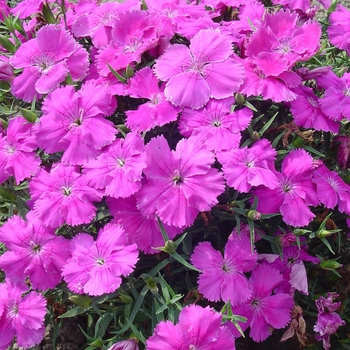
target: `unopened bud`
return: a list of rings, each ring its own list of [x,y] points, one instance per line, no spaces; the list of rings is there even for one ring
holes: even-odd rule
[[[165,244],[164,248],[164,252],[169,253],[167,254],[171,254],[175,252],[177,247],[177,246],[172,240],[168,240]]]
[[[125,75],[127,79],[129,79],[134,76],[134,71],[133,69],[129,64],[126,69]]]
[[[88,307],[90,306],[92,302],[91,298],[83,295],[72,295],[67,298],[72,302],[72,303],[78,306],[84,307]]]
[[[335,260],[325,260],[321,262],[319,266],[323,269],[326,270],[334,270],[339,268],[343,266],[343,265],[339,263]]]
[[[315,233],[316,237],[320,238],[324,238],[329,236],[333,234],[333,232],[332,231],[328,231],[328,230],[323,229],[321,230],[320,230]]]
[[[249,210],[247,214],[247,218],[253,220],[260,220],[261,218],[261,213],[255,210]]]
[[[244,104],[245,100],[244,96],[240,93],[237,93],[235,96],[235,100],[237,105],[239,105],[239,106]]]
[[[133,300],[129,295],[125,294],[120,294],[119,296],[121,301],[125,304],[130,304]]]
[[[260,135],[257,131],[253,131],[250,136],[251,140],[254,141],[258,141],[260,139]]]

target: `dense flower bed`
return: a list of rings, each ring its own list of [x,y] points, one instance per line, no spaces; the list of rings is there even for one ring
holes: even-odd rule
[[[87,340],[84,349],[135,349],[162,350],[259,348],[259,342],[276,349],[282,341],[283,349],[349,347],[349,335],[350,193],[350,71],[350,9],[329,0],[320,0],[317,6],[309,1],[260,0],[141,0],[109,1],[27,0],[11,3],[1,0],[0,73],[1,126],[0,144],[0,350],[9,348],[14,342],[26,349],[40,343],[48,323],[58,332],[61,319],[83,315],[87,326],[81,329]],[[328,12],[320,22],[314,18],[319,7]]]

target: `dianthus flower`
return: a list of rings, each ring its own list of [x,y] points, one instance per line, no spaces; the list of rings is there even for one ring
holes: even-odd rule
[[[96,158],[101,152],[101,148],[111,143],[115,138],[117,131],[112,122],[105,119],[104,117],[110,115],[116,107],[116,103],[115,98],[108,93],[108,87],[96,83],[92,80],[85,83],[80,90],[76,91],[73,86],[67,86],[57,89],[48,95],[43,104],[43,114],[37,127],[36,134],[38,145],[44,149],[47,153],[52,153],[64,151],[62,158],[63,163],[71,165],[81,165],[92,159]]]
[[[11,176],[14,176],[17,184],[26,178],[33,176],[39,169],[41,161],[39,157],[36,156],[35,149],[38,147],[33,134],[33,124],[29,122],[19,115],[13,119],[10,119],[8,127],[6,131],[6,136],[0,136],[0,183],[2,183]]]
[[[217,31],[211,30],[201,30],[192,39],[189,47],[184,45],[176,44],[169,47],[161,57],[157,60],[154,68],[156,76],[161,80],[167,82],[164,92],[168,100],[177,106],[189,107],[195,109],[201,108],[208,102],[210,97],[220,99],[228,97],[235,93],[243,82],[244,72],[242,65],[235,59],[231,57],[233,53],[231,42],[229,38]]]
[[[296,62],[305,61],[312,57],[318,50],[321,33],[321,27],[319,23],[315,22],[310,22],[300,25],[298,22],[299,16],[294,12],[281,10],[271,14],[266,14],[264,21],[254,33],[248,43],[246,52],[247,56],[251,58],[253,63],[267,76],[278,76],[282,73],[288,71],[294,66]]]
[[[69,240],[56,235],[53,229],[46,228],[31,212],[27,217],[28,222],[17,216],[12,217],[0,228],[0,241],[4,243],[8,249],[4,254],[0,256],[0,268],[5,271],[7,277],[12,280],[24,283],[28,276],[33,289],[44,290],[55,287],[61,280],[61,270],[69,256]]]
[[[127,198],[112,198],[108,197],[106,199],[110,213],[113,217],[112,223],[119,223],[123,228],[127,234],[129,239],[129,243],[136,243],[139,250],[150,254],[159,253],[159,250],[155,250],[154,248],[164,246],[164,240],[160,230],[156,215],[155,214],[146,216],[138,209],[135,196],[131,196]],[[183,230],[180,228],[163,224],[169,238],[172,239]]]
[[[334,137],[333,142],[337,144],[338,142],[337,157],[337,163],[341,169],[343,169],[350,168],[350,137],[346,135],[338,135]]]
[[[98,189],[105,189],[105,195],[117,198],[120,197],[125,198],[137,192],[141,187],[142,170],[146,165],[146,156],[144,152],[144,142],[140,135],[135,132],[133,132],[126,135],[125,139],[121,138],[117,139],[110,145],[105,148],[97,159],[91,161],[84,166],[84,173],[85,173],[90,185]]]
[[[212,350],[218,349],[223,350],[235,350],[235,343],[231,332],[225,325],[221,325],[222,315],[208,307],[204,308],[196,305],[190,305],[183,308],[179,316],[179,322],[175,325],[169,321],[161,321],[156,327],[153,334],[146,342],[146,350],[187,350],[191,349]]]
[[[190,226],[193,222],[200,211],[206,211],[211,209],[211,207],[217,203],[217,197],[224,191],[224,183],[222,175],[218,170],[211,167],[214,161],[214,155],[208,150],[195,138],[183,139],[178,143],[175,151],[171,151],[165,138],[161,136],[151,140],[146,146],[147,161],[147,165],[144,171],[147,181],[136,195],[139,208],[144,215],[150,215],[154,214],[158,215],[161,221],[171,226],[179,227]]]
[[[28,102],[32,101],[35,96],[38,100],[44,94],[54,90],[70,74],[73,80],[80,80],[85,76],[88,66],[88,55],[81,45],[76,42],[71,34],[60,26],[52,25],[46,25],[37,31],[36,39],[32,39],[22,44],[10,60],[11,65],[17,69],[23,68],[22,74],[15,78],[12,83],[11,90],[14,96]]]
[[[159,87],[159,83],[157,78],[154,75],[150,67],[146,67],[137,72],[130,80],[130,86],[128,89],[129,96],[136,98],[147,98],[149,101],[141,105],[135,110],[130,110],[126,111],[127,118],[126,122],[126,126],[132,130],[141,131],[148,131],[156,126],[161,126],[172,121],[176,120],[180,110],[172,105],[170,102],[166,101],[164,94],[164,87]]]
[[[229,302],[233,305],[247,301],[250,297],[252,293],[248,285],[248,278],[242,273],[248,272],[256,265],[257,259],[257,255],[255,251],[251,252],[251,246],[249,236],[244,232],[236,233],[238,232],[232,232],[225,247],[223,256],[219,251],[215,250],[209,242],[202,242],[195,248],[191,258],[192,264],[198,269],[202,271],[198,280],[199,290],[205,297],[211,301],[220,301]]]
[[[36,292],[32,291],[24,296],[22,296],[27,290],[23,287],[18,285],[12,284],[9,280],[5,280],[5,282],[0,284],[0,350],[5,350],[9,348],[14,337],[16,337],[16,341],[18,346],[28,349],[40,343],[44,336],[45,327],[44,324],[44,318],[46,314],[46,300],[42,295]]]
[[[21,19],[31,16],[39,12],[41,12],[43,7],[44,3],[50,3],[56,1],[54,0],[23,0],[18,3],[16,1],[16,6],[12,9],[11,10],[11,14],[15,16],[17,16]]]
[[[64,224],[75,226],[85,223],[89,223],[94,217],[96,212],[96,208],[93,203],[101,200],[103,195],[101,191],[95,189],[88,185],[85,175],[79,173],[76,167],[59,164],[49,173],[42,169],[31,181],[29,187],[33,203],[34,201],[33,210],[35,215],[41,220],[43,225],[54,228],[56,228]]]
[[[217,155],[219,160],[223,167],[224,176],[229,186],[234,188],[240,192],[249,192],[253,186],[263,185],[268,188],[273,189],[277,187],[278,181],[275,172],[274,161],[276,157],[276,152],[267,139],[257,140],[251,148],[246,147],[242,148],[232,149],[226,152],[222,152]]]
[[[340,326],[347,324],[335,311],[341,306],[341,302],[333,302],[333,299],[338,297],[338,294],[333,293],[328,293],[327,298],[321,297],[315,301],[318,311],[318,318],[313,330],[319,334],[315,335],[317,340],[322,340],[324,349],[328,350],[331,348],[330,341],[330,335],[334,334]]]
[[[336,47],[342,50],[346,50],[350,55],[350,29],[349,25],[350,19],[350,13],[349,9],[340,4],[337,5],[336,11],[332,12],[329,17],[330,25],[327,30],[330,42]]]
[[[245,107],[236,111],[231,112],[231,107],[234,103],[234,99],[231,97],[220,100],[210,99],[206,106],[197,110],[193,110],[189,108],[184,108],[181,114],[179,126],[181,134],[187,137],[191,135],[195,136],[203,142],[208,149],[216,152],[238,147],[241,137],[241,132],[248,127],[253,115],[251,110]]]
[[[95,296],[113,292],[119,287],[122,281],[121,276],[127,276],[133,271],[138,258],[138,251],[135,244],[127,244],[128,238],[121,226],[114,224],[107,224],[100,230],[96,242],[93,237],[85,233],[80,233],[71,239],[71,252],[72,256],[63,268],[62,275],[68,285],[69,289],[76,293],[82,294],[84,293]]]
[[[289,294],[281,293],[274,293],[274,289],[282,282],[283,278],[278,270],[268,265],[257,265],[255,269],[251,272],[251,276],[249,280],[249,286],[251,289],[252,293],[248,301],[232,307],[232,312],[237,315],[247,318],[247,322],[243,323],[238,322],[244,332],[250,325],[250,335],[253,340],[257,342],[263,341],[271,335],[271,327],[277,329],[284,328],[290,320],[291,312],[294,305],[293,299]],[[236,336],[240,336],[235,326],[230,328]]]
[[[309,204],[315,206],[319,204],[319,200],[316,191],[316,186],[312,181],[312,175],[314,170],[312,157],[306,151],[301,149],[297,149],[290,152],[286,158],[282,161],[281,173],[275,172],[279,183],[275,189],[271,189],[260,186],[252,192],[257,196],[259,200],[257,210],[264,214],[280,212],[285,222],[290,225],[295,226],[304,226],[311,222],[314,215],[309,208]]]

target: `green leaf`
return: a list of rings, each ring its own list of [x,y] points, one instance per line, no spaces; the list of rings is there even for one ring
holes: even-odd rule
[[[114,70],[109,64],[108,62],[107,65],[110,70],[115,77],[121,82],[125,84],[127,83],[127,79],[125,78]]]
[[[260,129],[259,133],[260,137],[266,132],[273,122],[279,113],[280,112],[276,112],[270,119],[270,120],[266,122],[262,128]]]
[[[15,45],[7,38],[5,36],[1,35],[0,36],[0,45],[2,46],[8,51],[13,54],[15,53],[16,49]]]
[[[82,307],[78,306],[71,309],[65,313],[57,317],[60,318],[69,318],[74,317],[76,316],[84,313],[90,309],[92,308],[90,307]]]
[[[29,110],[23,108],[19,108],[22,116],[29,122],[34,123],[37,119],[37,117],[35,113]]]
[[[202,272],[196,268],[192,265],[187,262],[183,257],[176,252],[175,252],[171,254],[172,257],[184,266],[192,270],[199,272]]]

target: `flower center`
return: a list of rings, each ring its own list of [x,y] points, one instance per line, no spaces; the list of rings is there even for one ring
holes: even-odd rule
[[[28,242],[30,243],[30,247],[31,246],[34,253],[40,253],[41,249],[41,245],[37,244],[33,241]]]
[[[96,261],[97,264],[100,265],[104,265],[105,262],[103,258],[98,258]]]
[[[68,187],[62,186],[61,189],[63,193],[65,196],[69,196],[72,192],[72,188]]]
[[[125,160],[119,159],[118,157],[117,162],[120,167],[123,167],[125,164]]]
[[[221,126],[221,122],[219,121],[214,121],[213,124],[214,127],[220,127]]]
[[[178,170],[175,170],[174,174],[174,178],[173,176],[172,180],[174,183],[174,185],[178,185],[183,183],[183,179],[180,174]]]

